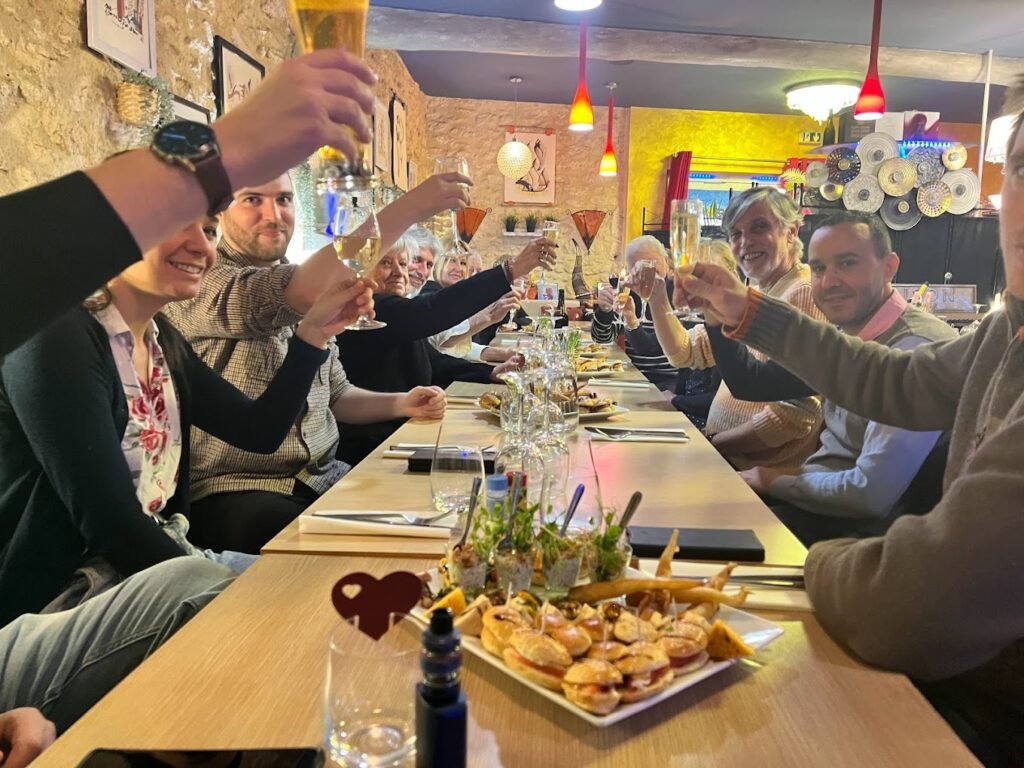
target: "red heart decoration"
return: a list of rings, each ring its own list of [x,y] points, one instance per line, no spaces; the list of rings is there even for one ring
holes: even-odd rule
[[[422,580],[411,572],[393,572],[379,580],[372,575],[364,572],[358,572],[345,575],[332,588],[332,602],[339,614],[347,621],[358,616],[358,629],[377,641],[391,628],[390,619],[392,614],[404,616],[419,602],[422,592]]]

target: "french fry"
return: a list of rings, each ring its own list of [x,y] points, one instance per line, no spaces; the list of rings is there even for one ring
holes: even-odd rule
[[[673,593],[684,591],[704,586],[704,582],[699,580],[656,578],[623,578],[612,581],[592,583],[573,587],[569,592],[569,598],[583,602],[594,602],[650,590],[667,590]]]
[[[674,529],[672,534],[659,560],[655,575],[658,577],[671,577],[671,564],[674,556],[678,549],[677,540],[678,542],[679,529]]]
[[[707,603],[722,604],[736,607],[744,604],[750,592],[746,587],[741,587],[737,593],[727,593],[702,586],[696,588],[677,590],[673,590],[673,596],[676,602],[693,604],[698,608]],[[694,607],[688,610],[695,610]]]

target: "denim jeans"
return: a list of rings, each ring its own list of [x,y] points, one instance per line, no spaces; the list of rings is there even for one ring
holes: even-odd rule
[[[230,583],[235,575],[228,566],[198,557],[181,557],[164,562],[133,575],[111,589],[70,610],[45,615],[26,614],[0,630],[0,711],[26,706],[36,707],[63,732]]]

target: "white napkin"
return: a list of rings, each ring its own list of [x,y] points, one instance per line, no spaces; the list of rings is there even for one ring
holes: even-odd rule
[[[331,518],[321,516],[334,513],[328,509],[310,514],[304,514],[299,517],[299,533],[376,536],[391,536],[415,538],[447,539],[450,535],[450,528],[424,525],[393,524],[368,520]]]

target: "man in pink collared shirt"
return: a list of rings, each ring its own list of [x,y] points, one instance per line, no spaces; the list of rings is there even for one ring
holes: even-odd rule
[[[885,530],[896,515],[909,510],[899,504],[941,436],[940,432],[913,432],[870,421],[827,400],[823,402],[824,423],[820,448],[800,467],[784,468],[755,467],[740,473],[752,488],[768,497],[774,512],[805,544],[836,537],[877,535]],[[812,235],[807,253],[812,275],[812,297],[827,319],[846,333],[896,348],[910,349],[922,343],[955,337],[955,330],[934,316],[909,305],[891,286],[900,261],[892,249],[888,232],[876,216],[844,211],[823,220]],[[765,389],[769,374],[773,383],[792,378],[775,365],[742,360],[746,371],[741,374],[728,358],[744,357],[745,349],[717,335],[712,344],[723,377],[736,397],[760,400],[763,395],[775,400],[807,393],[782,394]]]

